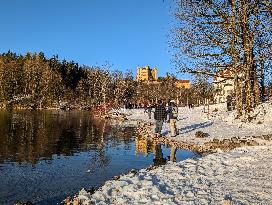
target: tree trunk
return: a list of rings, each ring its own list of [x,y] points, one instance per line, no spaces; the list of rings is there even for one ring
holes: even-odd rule
[[[250,32],[248,14],[249,4],[244,0],[240,2],[242,7],[241,22],[242,36],[243,48],[244,58],[243,67],[245,75],[245,83],[246,103],[245,114],[246,114],[250,113],[255,106],[254,101],[254,84],[255,84],[254,80],[256,69],[255,71],[253,60],[253,35],[251,31]]]
[[[234,79],[234,86],[236,102],[236,116],[237,114],[236,118],[238,118],[242,116],[243,105],[242,96],[242,84],[241,79],[240,81],[237,75],[238,74],[235,74]]]
[[[260,97],[261,95],[261,100],[264,101],[265,93],[265,82],[264,69],[265,71],[264,64],[264,60],[260,60],[261,68],[261,75],[260,73],[261,77],[260,84],[261,88],[261,92]]]

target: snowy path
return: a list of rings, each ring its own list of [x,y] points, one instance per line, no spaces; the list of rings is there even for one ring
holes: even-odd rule
[[[91,196],[91,201],[96,204],[191,204],[216,204],[214,205],[223,204],[263,204],[267,205],[272,204],[272,146],[253,147],[239,148],[227,153],[220,153],[212,154],[200,159],[191,159],[176,163],[169,163],[156,169],[148,171],[144,169],[134,175],[134,174],[123,175],[119,180],[106,182],[105,185]],[[85,198],[82,195],[78,198]]]
[[[227,112],[224,104],[222,105],[214,105],[210,107],[210,113],[215,116],[207,118],[207,113],[203,113],[203,107],[197,107],[193,109],[188,109],[187,107],[183,107],[179,108],[179,115],[177,125],[179,131],[179,135],[172,139],[179,141],[185,141],[190,143],[201,144],[208,141],[212,141],[214,138],[219,139],[224,139],[234,137],[257,136],[268,134],[272,134],[272,104],[264,104],[265,115],[261,115],[252,123],[245,124],[240,121],[234,119],[235,111]],[[147,115],[142,108],[137,110],[126,110],[127,114],[129,114],[128,119],[138,119],[149,122],[154,122],[154,119],[148,119]],[[201,131],[210,135],[204,139],[195,139],[195,131]],[[167,136],[169,132],[168,123],[164,123],[162,134]],[[217,112],[211,112],[217,108],[219,111]],[[258,124],[257,122],[262,122],[262,124]]]

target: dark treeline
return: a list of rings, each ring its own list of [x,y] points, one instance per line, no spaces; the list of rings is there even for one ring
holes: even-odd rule
[[[66,105],[78,107],[97,105],[107,102],[114,102],[118,103],[121,99],[132,97],[134,83],[132,74],[128,72],[124,74],[118,71],[114,71],[110,72],[107,66],[96,67],[80,66],[73,61],[59,60],[57,55],[49,59],[41,52],[32,54],[28,53],[25,55],[18,55],[10,51],[0,55],[0,107],[42,108],[53,107],[61,107]]]
[[[169,74],[165,77],[160,77],[157,82],[138,82],[134,81],[132,71],[123,72],[117,70],[113,71],[109,65],[91,67],[79,65],[73,61],[60,60],[57,55],[48,59],[42,52],[33,54],[19,55],[10,51],[0,55],[0,108],[67,108],[87,108],[108,103],[114,106],[122,105],[125,101],[135,104],[142,105],[150,103],[155,103],[158,99],[162,99],[166,102],[172,99],[177,100],[180,105],[185,105],[189,102],[195,104],[200,100],[211,96],[207,92],[211,93],[209,82],[204,87],[203,82],[196,81],[189,89],[175,87],[176,76]]]

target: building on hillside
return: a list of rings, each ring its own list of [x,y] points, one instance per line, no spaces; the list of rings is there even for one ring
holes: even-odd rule
[[[137,67],[137,72],[136,81],[156,81],[158,80],[157,73],[157,68],[152,69],[148,66],[143,66],[145,67]]]
[[[178,80],[175,82],[175,86],[178,88],[182,88],[189,89],[190,87],[190,80]]]
[[[234,80],[228,77],[232,77],[232,73],[229,69],[225,70],[220,72],[220,77],[219,75],[215,75],[214,78],[214,83],[213,81],[215,92],[214,99],[215,103],[223,103],[227,101],[227,97],[228,95],[232,95],[234,91]]]

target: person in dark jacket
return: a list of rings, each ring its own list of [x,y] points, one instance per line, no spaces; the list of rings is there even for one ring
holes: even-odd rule
[[[155,105],[154,119],[156,120],[156,124],[155,133],[160,136],[161,135],[162,125],[163,127],[163,122],[166,120],[167,114],[165,106],[163,104],[162,100],[158,100],[158,102],[156,106]]]

